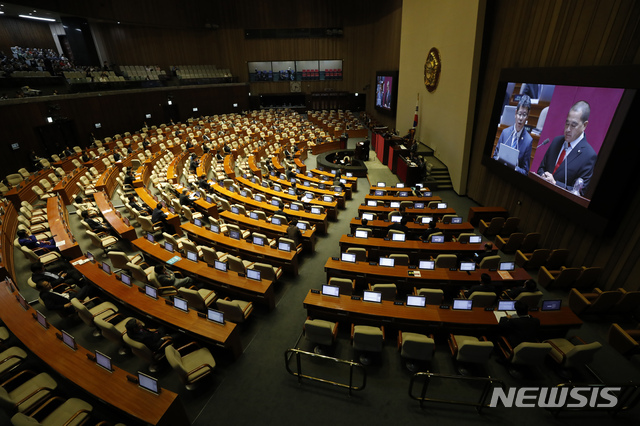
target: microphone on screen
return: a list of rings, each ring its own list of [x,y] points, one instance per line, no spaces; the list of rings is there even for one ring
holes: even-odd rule
[[[549,143],[550,141],[550,139],[549,138],[545,139],[542,143],[538,144],[538,148],[543,146]]]

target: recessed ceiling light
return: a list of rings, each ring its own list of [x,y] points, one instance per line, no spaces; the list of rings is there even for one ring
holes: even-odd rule
[[[53,22],[55,22],[55,19],[46,18],[34,16],[26,15],[19,15],[19,17],[24,18],[38,20]]]

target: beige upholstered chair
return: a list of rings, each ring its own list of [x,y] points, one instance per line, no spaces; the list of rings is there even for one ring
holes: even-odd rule
[[[480,269],[492,269],[497,270],[499,266],[501,259],[499,255],[494,255],[496,256],[488,256],[482,259],[479,265],[478,265]]]
[[[418,289],[414,288],[414,295],[424,296],[426,301],[426,305],[441,305],[444,298],[444,291],[441,289],[424,288]]]
[[[340,289],[340,294],[348,295],[352,295],[355,288],[355,281],[350,279],[343,278],[331,277],[328,282],[329,285],[338,286]]]
[[[115,314],[118,312],[118,308],[110,302],[104,302],[97,304],[92,308],[88,308],[85,304],[86,302],[81,301],[76,298],[69,300],[81,319],[81,320],[90,326],[95,326],[95,319],[100,318],[107,321]],[[93,333],[96,338],[101,335],[100,329],[96,328]],[[94,297],[91,301],[95,301]]]
[[[4,376],[8,372],[16,368],[25,361],[27,357],[27,354],[22,348],[15,346],[8,348],[0,353],[0,377]],[[6,327],[4,330],[6,331]]]
[[[543,296],[543,294],[540,290],[535,292],[523,292],[516,296],[514,300],[519,300],[526,304],[529,308],[533,308],[538,307],[539,303]]]
[[[619,291],[603,291],[597,288],[595,288],[592,293],[582,293],[576,289],[571,289],[569,296],[569,306],[576,315],[587,314],[598,314],[605,313],[612,310],[615,305],[621,300],[623,293]]]
[[[12,425],[17,426],[57,425],[80,425],[85,423],[88,419],[93,408],[91,405],[82,400],[75,398],[71,398],[64,400],[60,397],[52,397],[39,407],[32,413],[28,416],[23,413],[16,413],[11,419]],[[41,418],[40,411],[46,413],[45,417],[40,422],[33,418],[37,416]],[[54,409],[54,405],[57,405]]]
[[[538,272],[538,283],[543,287],[549,289],[567,289],[573,286],[582,272],[582,268],[567,268],[563,266],[558,270],[549,270],[543,265]]]
[[[356,261],[359,262],[366,262],[367,260],[367,253],[366,249],[359,247],[349,247],[351,248],[347,248],[346,252],[351,254],[355,254],[356,256]]]
[[[494,344],[485,337],[479,338],[472,336],[450,334],[448,342],[451,353],[453,357],[458,363],[458,372],[462,375],[468,375],[469,371],[464,364],[484,364],[489,360],[494,348]]]
[[[473,301],[473,307],[487,307],[492,306],[495,302],[497,297],[496,293],[492,292],[486,292],[476,291],[469,295],[469,299]]]
[[[107,319],[100,316],[93,319],[95,324],[101,332],[102,336],[115,343],[120,346],[119,353],[121,355],[126,355],[126,347],[124,343],[123,336],[126,332],[126,323],[133,317],[125,317],[122,315],[118,314],[107,321]]]
[[[304,325],[304,332],[306,339],[317,345],[314,349],[315,354],[325,354],[325,347],[329,347],[333,345],[337,337],[338,327],[338,323],[317,319],[313,319],[307,318]]]
[[[240,300],[232,300],[228,298],[224,299],[217,299],[216,304],[219,310],[223,312],[226,320],[237,323],[241,323],[247,320],[253,310],[253,303]]]
[[[607,342],[615,349],[623,355],[630,356],[640,353],[640,325],[634,329],[623,329],[618,323],[613,323],[610,327],[607,334]]]
[[[602,346],[599,342],[593,342],[588,344],[579,337],[575,336],[568,339],[560,338],[545,340],[545,343],[548,343],[553,347],[549,354],[553,360],[565,369],[574,369],[591,363],[595,354]]]
[[[0,404],[12,413],[18,412],[19,413],[28,412],[45,400],[57,387],[57,383],[51,376],[44,372],[36,375],[35,373],[29,370],[23,370],[2,383],[0,386]]]
[[[435,262],[435,267],[438,268],[452,268],[457,267],[457,256],[452,254],[441,254],[436,257]]]
[[[505,222],[505,218],[501,217],[494,217],[488,223],[480,219],[479,228],[480,233],[487,237],[492,237],[500,233]]]
[[[121,251],[112,250],[107,253],[110,260],[114,269],[127,270],[127,263],[132,263],[138,265],[144,262],[144,258],[142,254],[138,254],[131,256],[127,255],[126,253]]]
[[[116,237],[102,233],[97,233],[87,230],[86,233],[90,238],[92,245],[103,249],[105,256],[110,248],[111,247],[118,243],[118,239]]]
[[[508,362],[513,367],[509,371],[512,376],[519,378],[523,377],[522,371],[517,368],[531,368],[542,364],[553,347],[548,343],[541,343],[523,342],[514,347],[512,347],[508,340],[503,336],[498,345],[502,353]]]
[[[172,345],[165,346],[165,356],[170,365],[178,375],[181,381],[185,385],[188,390],[193,390],[197,381],[212,373],[216,365],[215,361],[208,348],[199,348],[196,342],[192,342],[177,349]],[[186,353],[186,349],[192,349],[192,352]],[[195,351],[191,348],[195,346]]]
[[[526,269],[535,269],[541,267],[545,263],[549,256],[552,250],[546,249],[537,249],[532,252],[525,252],[521,250],[516,251],[515,259],[516,265]]]
[[[378,353],[382,351],[384,339],[384,327],[376,327],[352,324],[351,331],[351,338],[354,351],[361,352],[360,359],[361,364],[368,365],[371,363],[371,358],[366,354],[373,353]]]
[[[369,290],[371,291],[380,292],[383,300],[388,300],[392,301],[396,299],[397,292],[397,288],[396,284],[392,283],[388,283],[386,284],[375,284],[373,285],[369,284]]]
[[[217,296],[214,290],[206,289],[189,288],[183,287],[178,289],[178,296],[182,298],[186,299],[189,307],[202,312],[206,312],[208,307],[214,302]]]
[[[406,360],[406,366],[412,373],[419,369],[415,361],[423,362],[427,362],[431,360],[435,351],[435,343],[432,335],[429,336],[417,333],[398,331],[398,347],[401,357]]]
[[[255,262],[249,269],[255,269],[261,271],[261,279],[271,280],[269,281],[275,282],[279,280],[283,273],[282,267],[275,267],[265,263]]]
[[[132,339],[125,333],[123,337],[124,342],[130,347],[134,355],[140,358],[148,364],[148,368],[150,372],[154,373],[158,371],[159,363],[165,356],[164,348],[172,343],[170,340],[166,340],[156,352],[151,351],[147,346],[140,342]]]

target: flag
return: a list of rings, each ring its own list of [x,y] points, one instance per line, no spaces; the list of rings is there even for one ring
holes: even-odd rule
[[[413,126],[414,130],[417,127],[418,123],[418,119],[419,101],[419,93],[418,95],[418,99],[416,105],[414,117]]]

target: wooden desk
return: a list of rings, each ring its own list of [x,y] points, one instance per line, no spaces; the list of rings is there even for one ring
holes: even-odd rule
[[[322,177],[328,178],[332,181],[335,179],[335,175],[333,173],[317,169],[312,169],[311,172],[315,175]],[[351,185],[353,191],[357,193],[357,186],[358,178],[354,176],[349,177],[345,174],[340,177],[346,180],[350,186]]]
[[[407,208],[404,214],[410,217],[415,217],[421,215],[430,216],[440,218],[445,215],[456,215],[456,211],[452,208],[440,209],[433,209],[426,207],[422,209]],[[392,211],[396,211],[399,209],[390,207],[378,206],[374,206],[360,205],[358,209],[358,215],[362,217],[362,213],[370,212],[371,213],[375,213],[379,216],[383,214],[387,214]]]
[[[102,215],[112,228],[117,232],[120,237],[129,241],[133,241],[138,237],[134,227],[126,224],[120,213],[116,210],[104,192],[97,192],[93,194],[96,204]]]
[[[430,201],[442,201],[441,197],[438,196],[426,197],[410,196],[404,197],[389,195],[380,196],[372,195],[365,195],[365,203],[370,200],[381,201],[385,202],[385,205],[387,205],[391,202],[395,202],[410,201],[414,203],[419,202],[424,202],[426,207]]]
[[[164,389],[157,395],[147,392],[125,378],[130,374],[114,365],[114,371],[110,373],[96,365],[85,356],[91,352],[80,346],[74,351],[65,346],[55,335],[60,331],[51,325],[49,329],[43,329],[31,315],[36,312],[30,307],[26,312],[15,298],[15,293],[10,293],[4,283],[0,283],[0,310],[4,322],[11,331],[32,353],[60,375],[99,400],[121,412],[130,420],[147,424],[168,426],[189,424],[189,420],[177,394]]]
[[[474,227],[468,222],[464,222],[461,224],[445,224],[439,221],[436,226],[437,230],[444,233],[445,237],[445,241],[451,241],[452,237],[457,236],[461,233],[474,233]],[[383,238],[388,234],[388,227],[392,225],[393,222],[376,219],[368,222],[366,227],[372,229],[374,237]],[[417,238],[418,236],[423,234],[425,230],[429,229],[428,224],[420,224],[410,221],[406,225],[410,230],[409,237],[413,236]],[[353,218],[350,222],[350,233],[355,234],[355,229],[362,226],[362,220],[359,218]]]
[[[243,277],[232,271],[226,272],[219,271],[211,267],[205,262],[200,261],[196,263],[186,259],[182,259],[172,265],[184,274],[196,276],[198,280],[207,283],[210,287],[223,292],[237,295],[242,298],[246,298],[250,300],[265,304],[272,310],[275,306],[275,298],[273,286],[273,282],[264,279],[260,282]],[[142,237],[132,242],[135,247],[143,252],[147,256],[161,263],[163,263],[180,253],[170,253],[157,244],[151,243]]]
[[[22,201],[27,201],[32,204],[33,204],[37,201],[38,197],[32,189],[34,185],[40,186],[39,181],[44,178],[54,170],[51,169],[37,171],[39,172],[30,176],[19,184],[11,189],[4,195],[16,208],[19,211]],[[45,192],[43,188],[40,188]]]
[[[281,267],[286,271],[298,276],[298,256],[294,247],[290,252],[283,251],[267,246],[258,246],[241,238],[239,241],[222,234],[217,234],[205,228],[202,228],[190,223],[186,223],[182,225],[183,230],[188,234],[189,238],[207,245],[213,245],[230,254],[236,255],[244,260],[251,260]]]
[[[137,187],[135,189],[136,193],[141,200],[148,206],[153,209],[154,209],[157,203],[146,187]],[[178,235],[182,235],[182,231],[180,227],[181,222],[180,217],[176,214],[171,213],[167,208],[163,208],[163,210],[167,215],[167,220],[169,224],[173,225],[175,231]]]
[[[479,226],[480,220],[490,221],[494,217],[503,217],[506,219],[508,216],[508,211],[504,207],[494,206],[492,207],[470,207],[467,220],[475,227]]]
[[[218,211],[217,206],[215,202],[211,203],[207,202],[205,193],[205,195],[197,198],[193,200],[193,205],[196,210],[204,214],[204,215],[213,217],[217,219],[218,217]],[[175,185],[173,186],[179,195],[186,188],[181,185]],[[204,191],[199,188],[196,190],[202,194]],[[188,191],[188,194],[191,194],[191,191]]]
[[[316,194],[320,196],[327,195],[331,195],[336,199],[338,208],[344,209],[346,206],[347,193],[343,191],[338,193],[327,189],[321,189],[317,187],[308,186],[302,185],[298,185],[297,188],[305,192],[310,192]],[[284,188],[290,188],[292,185],[290,181],[282,179],[276,176],[269,176],[270,180]]]
[[[66,174],[53,188],[54,192],[61,197],[62,202],[66,205],[72,204],[74,195],[80,191],[76,183],[80,181],[80,177],[85,176],[87,168],[83,167],[83,168],[73,170],[73,171]]]
[[[296,174],[296,178],[303,182],[308,181],[317,185],[321,184],[325,184],[327,186],[333,186],[333,179],[326,181],[324,179],[320,179],[316,177],[312,177],[308,176],[309,171],[307,174],[302,174],[300,173]],[[340,184],[344,187],[345,197],[347,200],[352,199],[352,192],[353,194],[352,184],[348,183],[346,184]]]
[[[375,190],[383,190],[388,193],[392,193],[403,191],[410,191],[412,187],[408,186],[402,188],[394,187],[396,186],[390,187],[387,186],[383,187],[379,187],[376,185],[371,185],[369,189],[370,196],[374,194]],[[424,187],[420,190],[423,192],[431,192],[429,188]]]
[[[101,268],[99,263],[86,262],[80,265],[73,265],[77,270],[105,292],[125,305],[134,309],[139,313],[153,320],[157,320],[168,326],[185,332],[197,340],[218,346],[231,351],[237,359],[242,353],[242,346],[238,329],[235,323],[227,321],[222,325],[211,322],[204,318],[199,317],[196,310],[192,309],[187,313],[178,310],[166,304],[164,298],[153,299],[140,292],[138,287],[134,285],[130,287],[122,283],[114,274],[106,274]],[[178,262],[191,262],[186,259]],[[84,257],[76,260],[86,259]]]
[[[75,258],[82,255],[82,251],[72,234],[68,224],[68,212],[66,208],[60,201],[60,197],[51,197],[47,199],[47,218],[50,231],[62,255],[68,258]]]

